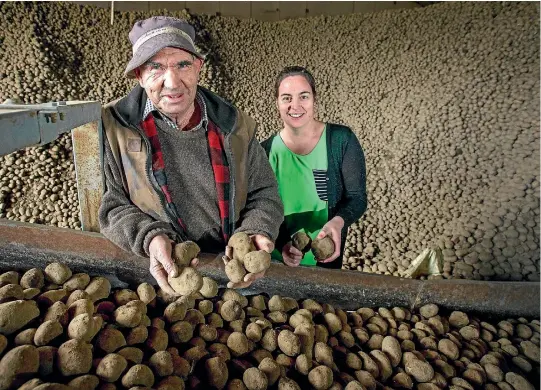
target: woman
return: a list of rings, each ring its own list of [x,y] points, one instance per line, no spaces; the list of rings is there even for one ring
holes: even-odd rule
[[[278,181],[280,195],[284,205],[285,220],[281,227],[273,257],[281,260],[289,266],[307,265],[341,269],[342,265],[342,256],[348,227],[362,216],[367,207],[365,163],[363,151],[355,134],[346,126],[318,121],[315,116],[316,91],[314,78],[304,67],[286,67],[277,77],[275,85],[276,104],[283,123],[283,130],[262,143]],[[315,259],[311,251],[304,255],[292,245],[291,237],[298,231],[305,231],[312,239],[330,236],[335,244],[335,252],[328,259]]]

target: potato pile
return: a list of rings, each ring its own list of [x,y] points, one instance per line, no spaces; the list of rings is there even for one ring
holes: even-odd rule
[[[198,42],[209,53],[200,82],[238,105],[257,120],[260,140],[277,132],[281,126],[275,107],[273,88],[275,74],[286,65],[305,65],[314,73],[319,97],[317,109],[319,119],[350,125],[362,144],[366,156],[369,205],[366,215],[353,225],[347,237],[344,268],[400,276],[424,249],[435,246],[444,250],[443,278],[453,278],[539,281],[539,88],[539,4],[534,2],[445,2],[417,9],[297,19],[273,23],[175,12],[168,14],[189,19],[199,31]],[[127,36],[135,21],[164,11],[116,13],[113,27],[107,10],[66,3],[3,2],[0,6],[0,101],[12,97],[28,103],[74,99],[110,101],[126,94],[134,84],[121,75],[132,51]],[[0,170],[0,217],[75,228],[79,226],[72,164],[67,136],[50,146],[59,148],[52,156],[48,148],[28,149],[3,158]]]
[[[247,275],[260,273],[265,271],[270,267],[271,261],[271,257],[269,253],[263,250],[257,250],[252,240],[249,235],[243,232],[239,232],[232,235],[228,241],[226,253],[224,257],[225,264],[225,272],[227,276],[232,283],[241,283]]]
[[[246,297],[231,289],[171,297],[146,282],[134,288],[112,289],[107,278],[74,272],[62,263],[51,263],[44,270],[10,271],[0,274],[0,389],[193,389],[350,389],[402,388],[471,390],[483,387],[490,390],[530,390],[539,384],[539,320],[524,318],[486,321],[459,311],[444,315],[435,304],[428,304],[414,311],[399,307],[374,309],[365,307],[349,312],[309,299],[298,301],[289,297],[258,295]]]

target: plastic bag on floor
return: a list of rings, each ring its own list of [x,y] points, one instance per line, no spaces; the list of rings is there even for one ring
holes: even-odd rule
[[[435,276],[442,275],[443,271],[443,256],[442,252],[440,248],[433,248],[429,249],[426,249],[418,256],[411,263],[408,269],[404,273],[404,277],[417,278],[421,276]]]

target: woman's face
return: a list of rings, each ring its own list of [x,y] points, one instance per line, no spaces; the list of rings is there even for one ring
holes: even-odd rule
[[[300,128],[309,123],[314,119],[314,105],[315,101],[312,89],[305,77],[298,75],[286,77],[281,83],[278,90],[277,105],[281,118],[286,126],[293,128]]]

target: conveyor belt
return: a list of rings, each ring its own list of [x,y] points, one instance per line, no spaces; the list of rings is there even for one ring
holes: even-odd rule
[[[498,282],[459,280],[439,280],[425,281],[362,273],[355,271],[345,271],[304,268],[292,268],[277,264],[272,264],[265,278],[258,281],[249,289],[244,290],[248,294],[264,292],[270,295],[278,294],[295,298],[310,298],[348,310],[356,309],[360,307],[399,306],[413,308],[428,303],[435,303],[443,308],[499,316],[522,316],[540,318],[540,284],[535,282]],[[113,277],[128,283],[154,282],[148,271],[148,259],[132,255],[120,249],[99,234],[52,227],[0,220],[0,268],[4,270],[11,269],[28,269],[32,267],[45,267],[50,261],[63,261],[76,271]],[[220,255],[202,254],[200,270],[202,274],[212,277],[223,286],[227,281]]]

